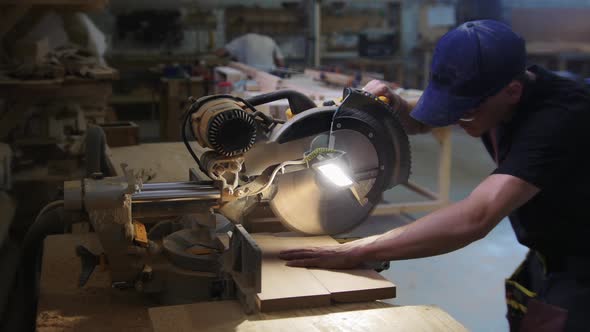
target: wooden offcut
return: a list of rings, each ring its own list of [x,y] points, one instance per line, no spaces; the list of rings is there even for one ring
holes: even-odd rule
[[[115,147],[135,145],[139,144],[139,127],[133,122],[114,122],[112,123],[107,123],[100,125],[104,131],[106,138],[108,146]]]
[[[396,286],[372,269],[333,270],[299,268],[286,266],[286,263],[278,258],[279,252],[284,250],[305,247],[338,245],[337,241],[327,236],[302,237],[291,234],[274,235],[270,234],[252,234],[254,239],[260,247],[263,253],[262,270],[262,291],[257,296],[257,303],[261,312],[323,306],[335,302],[356,302],[392,298],[396,296]]]

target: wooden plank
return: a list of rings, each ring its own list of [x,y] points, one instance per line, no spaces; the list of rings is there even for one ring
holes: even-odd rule
[[[415,183],[411,181],[409,181],[406,183],[401,185],[407,188],[424,197],[428,198],[432,200],[437,200],[439,195],[435,193],[430,190]]]
[[[395,306],[380,302],[371,302],[339,305],[303,310],[292,310],[283,312],[267,314],[261,313],[253,315],[245,315],[239,304],[235,301],[222,301],[218,302],[206,302],[184,305],[150,308],[149,314],[154,332],[174,331],[179,332],[199,331],[204,332],[230,332],[259,331],[263,332],[286,331],[316,332],[333,331],[372,331],[376,332],[403,331],[421,332],[442,331],[458,332],[468,330],[441,309],[435,306]]]
[[[252,234],[253,238],[260,247],[263,253],[261,293],[257,294],[256,302],[260,311],[263,312],[302,308],[306,308],[330,305],[331,298],[330,293],[307,269],[286,266],[285,261],[279,259],[277,254],[281,251],[292,247],[292,240],[287,237],[285,241],[270,234]]]
[[[438,199],[445,205],[450,202],[451,171],[451,156],[452,152],[451,127],[446,127],[437,129],[435,136],[438,140],[440,145],[439,157],[438,180]]]
[[[337,86],[344,87],[349,87],[353,85],[355,79],[354,75],[350,75],[339,73],[335,73],[310,69],[304,69],[304,75],[316,81],[320,81],[329,83]],[[374,77],[366,73],[362,73],[359,86],[364,86],[369,82],[375,79],[379,79],[378,77]],[[392,85],[392,83],[386,82],[388,85]]]
[[[396,297],[396,289],[395,285],[375,271],[370,269],[324,270],[326,269],[308,269],[331,294],[331,298],[333,302],[354,302],[367,301],[392,298]],[[289,238],[280,238],[286,249],[305,247],[335,245],[339,244],[336,240],[328,236],[308,237],[293,236]]]
[[[281,82],[281,78],[277,76],[261,71],[249,66],[242,63],[236,62],[230,62],[227,66],[240,70],[248,75],[248,76],[257,81],[261,92],[269,92],[277,90]]]
[[[334,270],[294,268],[286,266],[284,261],[277,258],[279,252],[283,250],[305,247],[338,245],[337,241],[327,236],[304,237],[296,236],[292,233],[284,233],[276,236],[268,234],[252,234],[253,237],[263,251],[262,291],[258,296],[259,302],[263,305],[266,299],[278,299],[284,296],[290,296],[289,300],[284,298],[282,307],[291,309],[301,307],[297,294],[308,287],[306,282],[293,279],[293,285],[307,285],[303,287],[286,288],[283,279],[288,276],[281,276],[280,273],[291,274],[296,273],[307,279],[307,276],[303,276],[304,271],[312,275],[329,294],[332,302],[355,302],[391,298],[395,297],[396,286],[373,270],[367,269]],[[314,291],[317,291],[316,284],[312,283]]]
[[[127,121],[129,122],[117,122],[101,124],[100,126],[103,130],[105,134],[108,146],[113,147],[128,146],[135,145],[139,144],[139,127],[133,122]]]
[[[330,293],[332,301],[338,303],[345,303],[371,301],[373,300],[395,298],[396,294],[396,286],[375,271],[369,269],[335,270],[310,269],[311,272]]]

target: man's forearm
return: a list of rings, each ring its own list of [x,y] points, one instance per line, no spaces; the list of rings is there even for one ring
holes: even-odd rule
[[[473,213],[474,209],[470,208],[468,200],[464,200],[435,212],[410,224],[358,243],[358,249],[363,260],[398,260],[425,257],[447,253],[463,247],[485,236],[500,220],[489,220],[485,213]]]
[[[410,99],[406,100],[398,95],[395,95],[395,100],[391,101],[391,106],[398,111],[399,118],[407,133],[411,135],[425,133],[430,131],[430,127],[416,120],[409,115],[413,109],[418,101],[418,99]]]

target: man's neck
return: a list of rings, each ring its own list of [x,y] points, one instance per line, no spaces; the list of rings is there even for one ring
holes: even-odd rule
[[[526,75],[526,80],[523,80],[522,83],[523,87],[521,96],[518,103],[511,106],[509,110],[506,113],[502,121],[505,122],[509,122],[512,118],[518,108],[527,97],[530,88],[532,83],[534,83],[537,79],[537,75],[527,69],[525,73]]]

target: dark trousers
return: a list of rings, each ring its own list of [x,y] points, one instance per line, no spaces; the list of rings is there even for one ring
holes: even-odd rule
[[[510,326],[510,331],[590,331],[590,257],[572,257],[550,258],[535,252],[531,251],[521,265],[506,282],[507,316]]]

